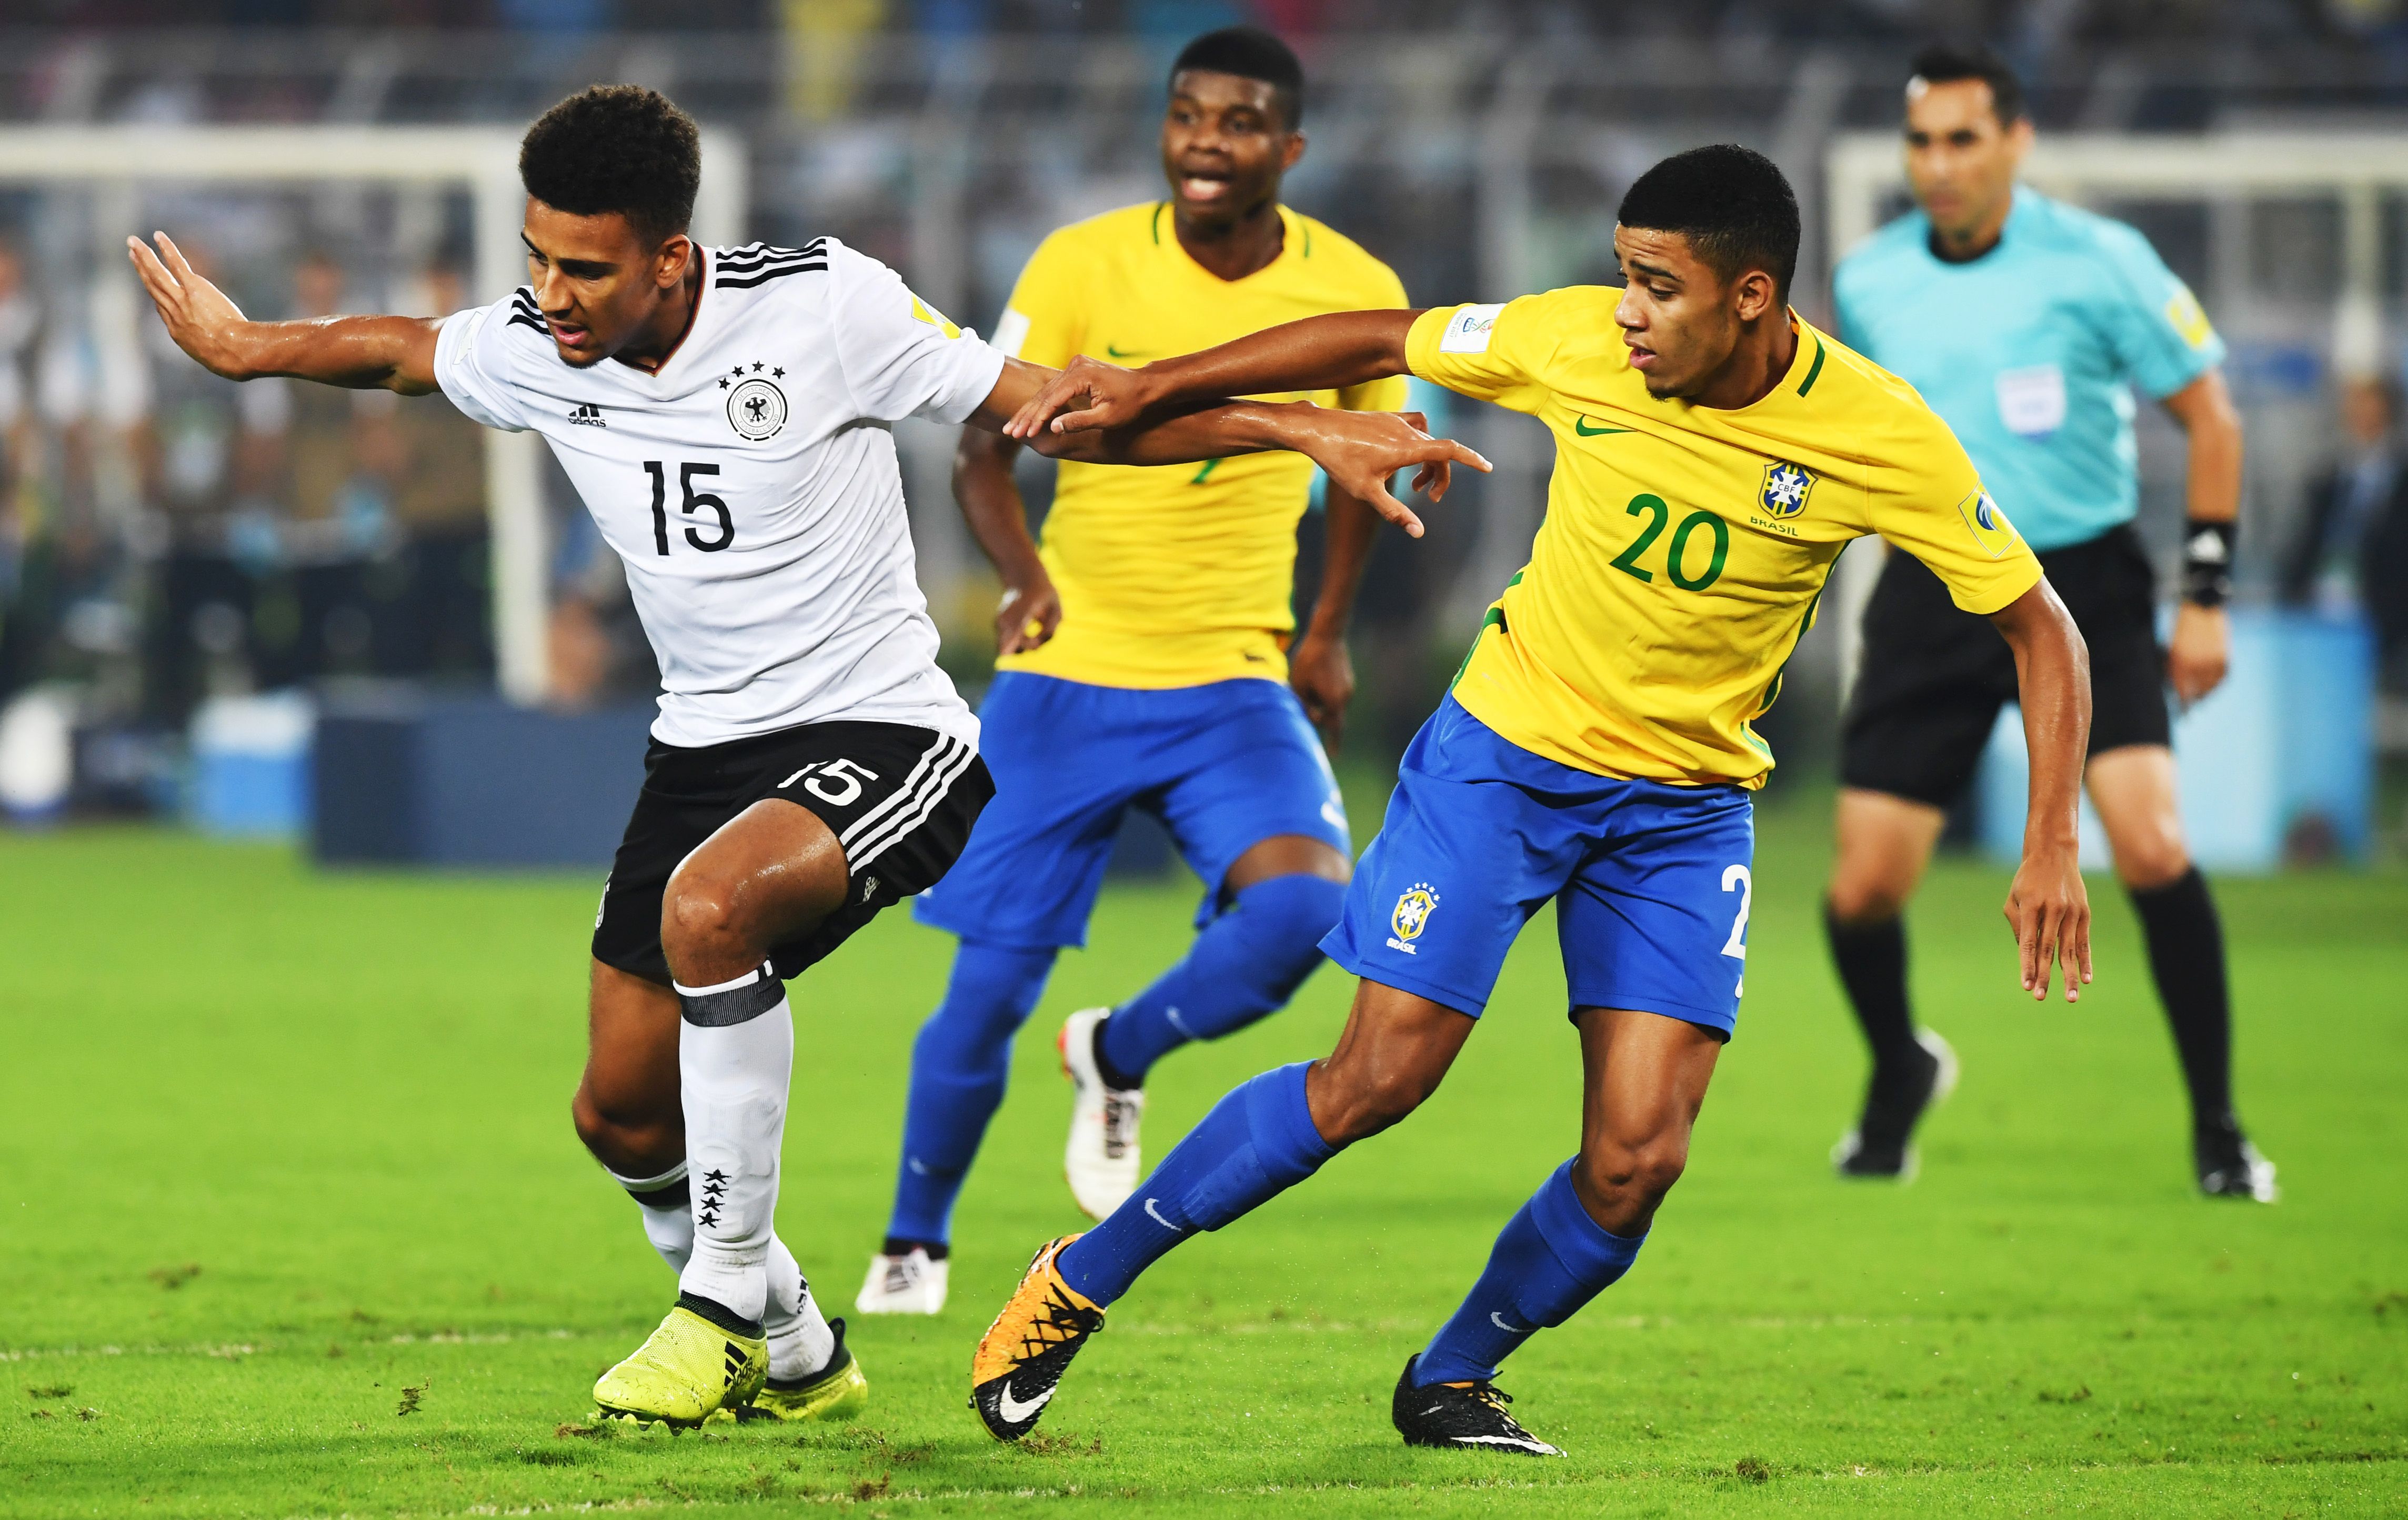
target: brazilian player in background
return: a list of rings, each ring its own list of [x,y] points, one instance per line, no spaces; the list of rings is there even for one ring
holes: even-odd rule
[[[1033,1428],[1071,1358],[1150,1264],[1198,1232],[1219,1229],[1313,1173],[1340,1150],[1403,1120],[1436,1089],[1481,1018],[1512,940],[1551,899],[1582,1063],[1580,1145],[1507,1223],[1470,1293],[1394,1385],[1390,1417],[1407,1443],[1541,1455],[1558,1453],[1515,1420],[1495,1381],[1501,1362],[1540,1329],[1559,1325],[1630,1269],[1687,1157],[1690,1134],[1742,998],[1752,877],[1753,799],[1773,760],[1756,730],[1844,543],[1875,533],[1930,567],[1959,609],[1997,628],[2015,655],[2032,766],[2026,851],[2007,902],[2027,992],[2043,998],[2061,963],[2069,999],[2088,976],[2088,905],[2077,861],[2076,815],[2090,688],[2080,633],[1953,436],[1908,385],[1814,330],[1786,305],[1800,235],[1797,199],[1776,165],[1746,149],[1723,145],[1672,156],[1639,178],[1620,203],[1613,244],[1627,286],[1563,289],[1502,304],[1320,316],[1135,372],[1077,359],[1006,431],[1125,424],[1216,394],[1352,385],[1406,373],[1541,419],[1553,434],[1556,461],[1532,556],[1484,617],[1450,694],[1408,748],[1380,834],[1365,853],[1324,950],[1361,982],[1334,1054],[1264,1073],[1226,1096],[1096,1229],[1043,1247],[973,1357],[973,1400],[992,1434],[1009,1441]]]
[[[2274,1170],[2245,1139],[2232,1106],[2227,964],[2215,902],[2185,846],[2166,695],[2194,703],[2223,681],[2229,651],[2226,611],[2241,480],[2242,432],[2219,367],[2225,349],[2196,300],[2135,228],[2044,197],[2015,181],[2033,135],[2016,77],[1990,52],[1935,48],[1919,56],[1906,93],[1906,165],[1918,206],[1843,260],[1834,278],[1841,336],[1862,353],[1913,383],[1950,426],[2041,558],[2090,648],[2093,711],[2086,782],[2139,919],[2189,1093],[2196,1178],[2205,1195],[2273,1201]],[[1891,555],[1865,612],[1862,661],[1846,721],[1836,857],[1826,919],[1834,959],[1875,1062],[1860,1122],[1833,1152],[1843,1176],[1911,1178],[1915,1122],[1955,1082],[1954,1053],[1911,1017],[1902,911],[2016,681],[2012,651],[1910,556]],[[2132,524],[2139,504],[2130,387],[2155,396],[2188,437],[2186,558],[2170,649],[2157,644],[2155,573]]]
[[[953,1207],[1007,1083],[1012,1040],[1038,1002],[1060,949],[1081,944],[1124,813],[1137,807],[1162,820],[1205,887],[1189,954],[1125,1003],[1070,1013],[1057,1041],[1075,1095],[1064,1170],[1079,1207],[1100,1219],[1137,1184],[1144,1081],[1154,1063],[1184,1043],[1230,1035],[1283,1006],[1321,961],[1320,939],[1338,919],[1353,854],[1343,807],[1313,724],[1335,738],[1354,682],[1343,636],[1377,519],[1361,499],[1327,491],[1326,566],[1309,628],[1291,647],[1295,538],[1314,472],[1303,455],[1270,452],[1161,468],[1063,466],[1039,548],[1011,472],[1021,441],[966,429],[955,462],[954,491],[969,525],[1003,581],[996,676],[982,706],[982,751],[999,787],[959,863],[914,913],[960,938],[946,997],[917,1036],[892,1222],[856,1303],[862,1312],[935,1312],[943,1306]],[[1189,352],[1306,315],[1404,304],[1398,276],[1342,235],[1279,204],[1282,175],[1302,156],[1300,65],[1270,34],[1243,26],[1198,36],[1175,60],[1159,142],[1170,195],[1058,229],[1032,255],[996,327],[996,346],[1025,361],[1055,367],[1082,353],[1124,361]],[[1403,380],[1313,390],[1310,399],[1351,410],[1400,409]]]

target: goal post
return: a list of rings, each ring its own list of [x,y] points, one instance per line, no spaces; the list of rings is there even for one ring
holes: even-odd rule
[[[521,130],[502,127],[337,125],[214,126],[142,124],[119,126],[34,125],[0,128],[0,183],[75,188],[95,197],[93,267],[133,280],[121,238],[150,229],[136,226],[139,191],[148,186],[217,182],[255,186],[308,182],[430,186],[467,191],[472,209],[470,299],[489,303],[525,281],[525,264],[519,236],[524,199],[516,166]],[[489,527],[496,680],[505,697],[523,705],[543,701],[550,683],[547,647],[549,544],[537,436],[487,432],[483,469]],[[702,181],[694,214],[693,235],[707,245],[736,242],[747,222],[748,160],[740,139],[709,129],[702,134]]]

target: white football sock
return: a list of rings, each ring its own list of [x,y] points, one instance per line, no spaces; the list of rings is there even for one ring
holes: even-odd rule
[[[824,1369],[834,1350],[835,1337],[790,1250],[773,1234],[770,1240],[767,1263],[768,1296],[765,1321],[768,1348],[770,1377],[786,1383],[796,1381]]]
[[[679,1185],[688,1175],[687,1164],[681,1160],[672,1169],[652,1178],[631,1178],[612,1171],[609,1174],[638,1203],[645,1237],[673,1272],[681,1273],[692,1254],[694,1240],[693,1213],[688,1189]],[[656,1195],[666,1195],[666,1201],[656,1205],[652,1200]]]
[[[794,1382],[824,1369],[835,1349],[835,1337],[789,1248],[772,1233],[767,1256],[767,1298],[763,1317],[768,1343],[771,1377]],[[687,1178],[687,1163],[681,1162],[668,1171],[650,1178],[631,1178],[614,1172],[609,1175],[638,1201],[647,1239],[673,1271],[682,1272],[692,1255],[695,1236],[689,1190],[676,1185]],[[675,1198],[666,1206],[656,1206],[648,1199],[664,1192]]]
[[[677,984],[683,1014],[680,1046],[681,1094],[685,1121],[695,1225],[694,1252],[681,1273],[681,1292],[710,1300],[744,1320],[761,1322],[767,1308],[770,1246],[794,1047],[792,1016],[781,985],[766,964],[740,978],[701,988]]]

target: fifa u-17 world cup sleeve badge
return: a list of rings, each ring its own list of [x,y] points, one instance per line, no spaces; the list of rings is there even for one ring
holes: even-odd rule
[[[2012,552],[2018,541],[2016,531],[2001,509],[1986,490],[1978,489],[1958,504],[1958,511],[1980,549],[1992,559],[2002,558]]]
[[[1392,937],[1386,941],[1389,948],[1410,954],[1417,954],[1413,941],[1422,934],[1440,899],[1426,882],[1416,882],[1399,896],[1391,916]]]

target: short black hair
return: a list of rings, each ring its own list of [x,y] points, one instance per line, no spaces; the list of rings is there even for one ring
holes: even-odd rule
[[[1626,193],[1616,213],[1621,225],[1685,236],[1698,256],[1728,283],[1749,268],[1762,268],[1775,279],[1777,298],[1786,301],[1801,237],[1799,208],[1794,191],[1781,170],[1766,156],[1742,146],[1727,144],[1697,148],[1664,159],[1641,175]]]
[[[518,165],[527,194],[570,215],[622,214],[649,247],[688,229],[700,181],[699,136],[694,121],[661,93],[640,85],[594,85],[559,102],[536,122],[523,137]]]
[[[1241,24],[1205,34],[1186,44],[1175,60],[1168,77],[1174,82],[1180,73],[1193,70],[1222,73],[1269,83],[1286,126],[1291,132],[1300,127],[1305,78],[1299,59],[1289,46],[1268,30]]]
[[[2010,126],[2028,114],[2025,93],[2019,78],[2002,57],[1987,45],[1933,44],[1917,52],[1913,62],[1909,91],[1915,80],[1932,84],[1978,79],[1988,85],[1996,116],[2002,126]]]

